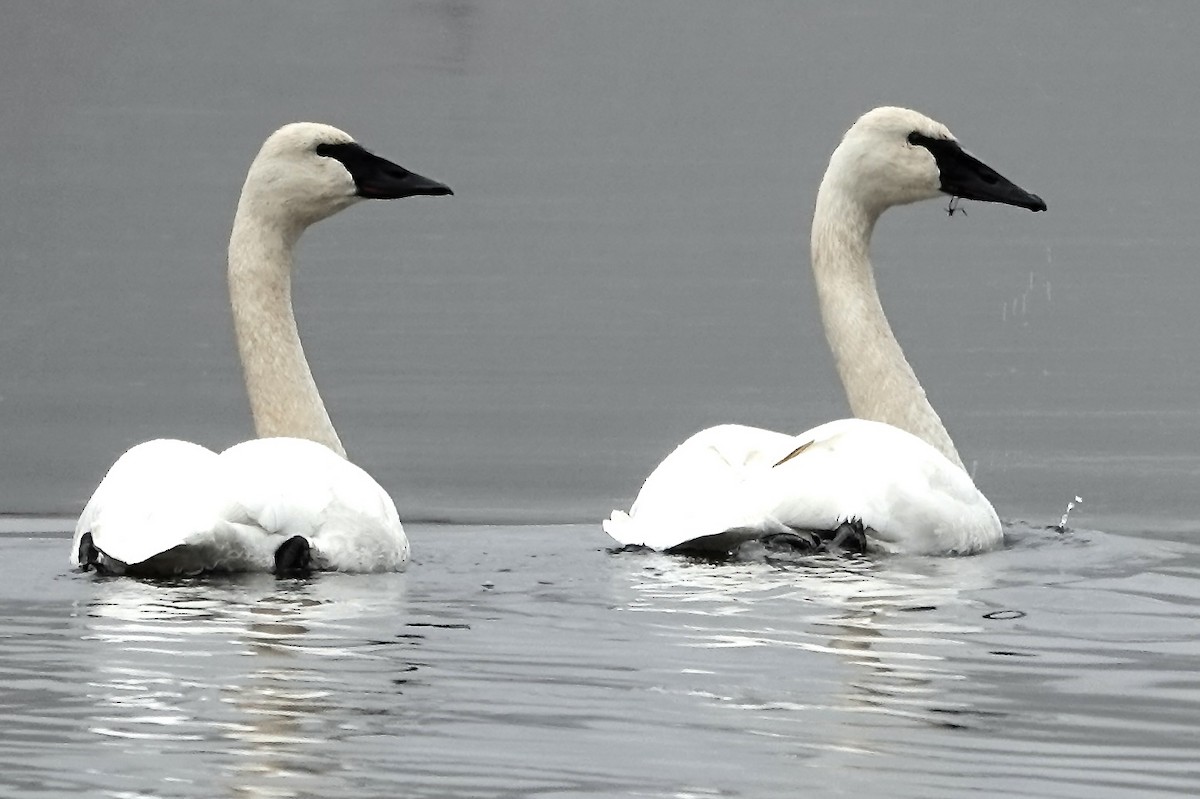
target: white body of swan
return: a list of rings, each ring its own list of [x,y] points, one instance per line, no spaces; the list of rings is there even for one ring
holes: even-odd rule
[[[1045,210],[1045,202],[1015,185],[961,149],[946,127],[913,110],[885,107],[868,112],[851,127],[832,156],[818,193],[812,228],[812,263],[825,330],[854,418],[830,422],[795,436],[736,425],[710,427],[684,442],[649,475],[629,514],[616,510],[603,527],[617,542],[663,550],[724,553],[749,539],[790,531],[833,531],[845,522],[861,522],[868,549],[925,554],[976,553],[1003,542],[1002,526],[992,506],[968,476],[951,439],[907,361],[883,313],[868,255],[873,226],[886,208],[946,195]]]
[[[174,575],[221,571],[305,572],[312,569],[363,572],[400,570],[408,563],[409,545],[393,501],[374,479],[348,460],[314,383],[298,336],[291,301],[292,250],[301,233],[310,225],[363,199],[450,194],[449,188],[371,154],[338,128],[312,123],[286,125],[267,139],[251,166],[240,197],[229,248],[229,283],[238,345],[258,438],[217,453],[187,441],[160,439],[133,446],[109,470],[78,519],[70,557],[73,564],[117,574]]]

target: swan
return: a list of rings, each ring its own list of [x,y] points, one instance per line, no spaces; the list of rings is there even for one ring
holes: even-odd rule
[[[258,438],[216,452],[185,440],[157,439],[134,446],[115,462],[88,501],[76,525],[70,557],[75,566],[107,573],[158,576],[247,571],[302,573],[312,570],[363,572],[400,570],[408,563],[409,545],[392,498],[371,476],[348,460],[316,387],[298,336],[291,300],[292,252],[305,228],[362,200],[453,194],[450,188],[374,155],[340,129],[318,123],[292,123],[269,136],[251,164],[237,205],[228,251],[228,282],[238,348]]]
[[[812,265],[824,328],[854,418],[832,421],[794,436],[735,424],[704,429],[681,444],[646,479],[629,513],[615,510],[602,528],[619,543],[675,552],[726,554],[747,540],[799,534],[804,545],[922,554],[970,554],[997,546],[1004,539],[997,513],[969,476],[950,437],[899,346],[882,309],[869,256],[869,244],[876,221],[887,208],[945,195],[1045,211],[1047,205],[963,150],[947,127],[913,110],[881,106],[863,115],[851,126],[832,155],[817,195],[811,234]]]

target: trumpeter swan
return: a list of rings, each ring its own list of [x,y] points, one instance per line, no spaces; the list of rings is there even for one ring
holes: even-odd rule
[[[271,134],[250,166],[238,204],[229,245],[228,278],[237,342],[258,437],[218,453],[189,442],[162,438],[137,445],[120,457],[100,483],[78,520],[69,559],[77,566],[113,573],[168,575],[221,571],[301,572],[310,570],[383,571],[403,569],[410,547],[394,504],[382,487],[363,470],[349,462],[315,385],[301,345],[291,303],[292,251],[305,228],[363,199],[453,194],[447,186],[416,174],[367,151],[344,132],[324,124],[294,122]]]
[[[856,120],[832,155],[817,196],[811,236],[812,263],[825,330],[854,418],[830,422],[795,436],[732,424],[703,430],[680,445],[648,476],[629,514],[616,510],[603,527],[617,542],[662,550],[725,553],[747,540],[779,533],[804,532],[811,541],[834,538],[878,551],[921,553],[971,553],[994,547],[1002,541],[1002,528],[994,509],[967,474],[950,437],[903,354],[881,307],[868,254],[873,225],[887,208],[945,195],[1045,211],[1047,205],[965,152],[945,126],[912,110],[883,106]]]

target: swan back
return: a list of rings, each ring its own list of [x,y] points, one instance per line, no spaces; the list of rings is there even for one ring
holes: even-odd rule
[[[972,553],[996,546],[1003,539],[1000,523],[993,508],[964,471],[928,443],[891,425],[862,419],[845,419],[827,423],[797,436],[733,425],[705,429],[683,443],[648,477],[629,515],[616,511],[603,527],[618,543],[647,546],[661,550],[725,552],[742,541],[791,530],[833,530],[846,521],[860,521],[866,529],[871,550],[920,554]]]
[[[218,454],[191,442],[163,439],[143,443],[129,450],[115,463],[94,494],[77,523],[70,559],[75,566],[88,566],[84,535],[89,534],[107,569],[162,576],[217,571],[272,571],[277,547],[295,535],[309,541],[314,569],[354,572],[398,571],[406,566],[410,548],[394,504],[384,489],[367,473],[323,445],[304,439],[274,438],[245,441]]]

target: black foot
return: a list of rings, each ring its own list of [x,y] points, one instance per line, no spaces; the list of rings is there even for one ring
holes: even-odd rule
[[[825,546],[827,550],[848,553],[865,554],[867,550],[867,540],[866,529],[860,519],[854,519],[843,523],[834,531]]]
[[[642,552],[655,552],[653,548],[647,546],[636,544],[628,544],[610,548],[606,551],[610,554],[637,553]]]
[[[278,547],[275,553],[275,575],[291,577],[308,575],[311,571],[312,558],[310,544],[303,536],[293,536]]]
[[[98,574],[111,576],[125,574],[127,570],[127,565],[110,557],[95,545],[93,537],[90,531],[81,536],[77,555],[77,559],[83,572],[94,568]]]
[[[93,542],[93,537],[90,532],[86,532],[81,537],[77,554],[77,561],[83,570],[99,567],[101,555],[99,550],[95,546]]]
[[[821,553],[844,554],[865,554],[867,550],[867,530],[861,520],[853,519],[843,523],[833,530],[798,530],[764,536],[759,542],[767,554],[802,555]]]
[[[763,537],[760,542],[768,553],[807,554],[819,552],[823,549],[823,543],[819,534],[813,531],[799,530],[794,532],[772,534]]]

